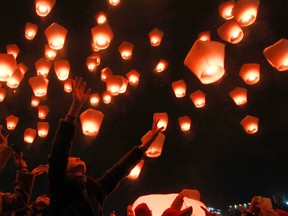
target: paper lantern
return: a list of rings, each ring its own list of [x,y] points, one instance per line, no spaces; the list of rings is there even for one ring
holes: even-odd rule
[[[10,116],[6,117],[6,126],[8,130],[14,130],[16,127],[19,121],[19,118],[13,115],[8,115]]]
[[[49,112],[49,108],[45,105],[39,105],[38,108],[38,118],[43,119],[45,119],[47,116]]]
[[[105,82],[106,82],[109,76],[112,75],[113,75],[113,73],[111,69],[107,67],[106,67],[102,69],[101,72],[101,80]]]
[[[186,85],[185,81],[181,79],[182,80],[175,81],[171,83],[173,84],[171,84],[176,97],[179,98],[185,97],[186,93]]]
[[[12,54],[14,57],[16,59],[18,55],[20,52],[20,51],[19,47],[15,44],[10,44],[6,46],[6,50],[7,54]]]
[[[57,54],[57,50],[55,50],[51,48],[50,48],[48,44],[45,44],[45,57],[46,59],[51,61],[54,60]]]
[[[151,46],[155,47],[160,45],[163,37],[164,35],[164,33],[160,30],[158,28],[154,28],[154,29],[150,31],[148,35],[149,37]]]
[[[246,104],[247,102],[247,89],[239,87],[236,87],[236,88],[229,92],[230,97],[232,98],[236,105],[240,106]]]
[[[191,120],[189,116],[182,116],[178,118],[178,121],[181,131],[189,131],[191,126]]]
[[[211,37],[210,31],[203,31],[205,32],[200,32],[198,35],[198,40],[205,41],[210,41]]]
[[[128,179],[133,180],[137,179],[139,175],[141,172],[142,168],[144,164],[144,160],[143,159],[138,163],[137,164],[133,169],[132,169],[127,177]]]
[[[279,71],[284,71],[288,70],[288,40],[284,38],[282,38],[275,43],[269,46],[264,49],[263,53],[267,61],[275,68]]]
[[[117,6],[120,2],[120,0],[107,0],[110,5],[113,6]]]
[[[96,51],[105,49],[109,46],[111,41],[112,41],[114,35],[110,26],[108,23],[103,23],[105,24],[98,25],[92,28],[91,30],[92,40],[93,40],[92,49]]]
[[[35,0],[35,9],[38,16],[43,17],[47,16],[53,8],[55,4],[56,0]]]
[[[72,83],[71,78],[70,80],[69,78],[65,80],[64,85],[64,91],[68,93],[72,92]]]
[[[27,22],[26,21],[25,28],[25,38],[29,40],[33,40],[37,33],[38,29],[38,25],[33,23]]]
[[[1,102],[5,99],[6,95],[6,89],[5,88],[1,88],[0,86],[0,102]]]
[[[99,132],[104,116],[104,114],[100,111],[93,109],[89,108],[80,115],[80,120],[83,134],[89,136],[97,136]]]
[[[70,69],[70,65],[68,60],[59,60],[54,62],[54,70],[56,74],[58,79],[62,81],[64,81],[69,77]]]
[[[120,53],[123,60],[130,60],[132,57],[133,50],[134,46],[135,45],[131,43],[126,41],[123,41],[118,48],[118,50]]]
[[[94,56],[92,57],[96,58],[96,65],[99,66],[101,62],[101,58],[100,54],[99,54],[95,52],[90,56]]]
[[[184,61],[184,65],[190,69],[200,81],[204,84],[208,84],[213,83],[219,80],[225,74],[224,64],[225,48],[225,44],[219,42],[213,41],[206,41],[196,40],[186,57]]]
[[[122,77],[118,75],[110,75],[106,81],[106,91],[113,96],[115,96],[119,94],[120,92],[120,88],[121,88],[123,84]]]
[[[246,131],[247,134],[253,134],[257,132],[258,130],[258,128],[259,118],[252,116],[248,115],[243,119],[242,119],[240,123],[245,131]]]
[[[41,98],[34,96],[36,95],[32,95],[31,100],[31,106],[34,107],[38,107],[38,105],[39,105],[41,100],[39,99]]]
[[[92,93],[94,94],[90,94],[89,99],[91,105],[93,106],[97,106],[98,105],[100,101],[100,97],[98,93]]]
[[[132,70],[127,73],[126,72],[126,76],[128,80],[130,85],[133,86],[137,86],[139,82],[140,77],[140,73],[136,70],[132,69],[134,70]]]
[[[103,24],[107,22],[107,18],[106,14],[102,11],[98,12],[95,16],[95,19],[98,25],[99,25]]]
[[[26,128],[28,129],[25,129],[24,134],[24,142],[32,144],[30,143],[34,143],[33,142],[35,138],[37,133],[35,129],[30,128]]]
[[[24,63],[20,63],[19,62],[18,67],[22,73],[24,76],[28,70],[28,68]]]
[[[102,99],[105,104],[109,104],[111,102],[112,98],[112,96],[110,95],[111,94],[106,91],[105,90],[102,94]]]
[[[239,43],[243,38],[244,36],[244,34],[241,28],[237,22],[233,19],[227,21],[217,29],[217,32],[221,39],[230,43],[233,44]]]
[[[46,37],[49,47],[55,50],[59,50],[63,48],[65,41],[67,33],[68,32],[67,29],[55,22],[53,23],[45,29],[44,33]]]
[[[122,84],[119,90],[119,93],[122,94],[126,92],[128,85],[129,82],[125,77],[121,76]]]
[[[233,8],[232,13],[234,17],[234,19],[238,22],[241,27],[245,27],[251,25],[256,19],[258,11],[258,7],[260,2],[259,0],[238,0],[235,4]]]
[[[165,135],[161,132],[160,132],[145,153],[147,157],[154,158],[161,156],[164,143],[165,139]],[[150,130],[141,138],[141,142],[144,143],[150,138],[152,131]]]
[[[86,65],[89,71],[91,72],[95,72],[97,69],[97,58],[96,58],[92,56],[88,56],[86,59]]]
[[[246,84],[251,85],[255,84],[256,83],[260,80],[260,64],[256,63],[246,63],[248,64],[243,64],[240,70],[239,74],[242,79],[243,79]]]
[[[52,63],[48,60],[44,58],[42,58],[38,59],[35,63],[35,66],[37,74],[38,75],[42,75],[43,77],[47,77],[49,73]]]
[[[36,75],[38,76],[31,77],[28,81],[33,91],[34,95],[38,97],[42,97],[46,95],[47,94],[47,90],[49,81],[48,79],[40,75]]]
[[[201,108],[205,106],[206,102],[206,97],[204,93],[200,90],[198,90],[196,91],[191,93],[190,96],[191,101],[193,102],[196,108]]]
[[[47,122],[38,122],[37,125],[38,136],[42,138],[43,138],[47,137],[49,130],[49,123]]]
[[[19,70],[21,69],[17,68],[9,79],[7,80],[6,85],[11,88],[15,89],[16,87],[17,89],[20,83],[24,77],[24,74]]]
[[[163,59],[161,59],[158,63],[154,69],[155,72],[160,73],[167,69],[167,68],[169,64],[169,62]]]
[[[163,113],[154,113],[153,118],[154,119],[159,119],[159,121],[157,125],[158,129],[159,128],[163,127],[163,130],[161,131],[165,131],[167,127],[168,123],[168,116],[166,112],[161,112]]]
[[[218,6],[218,10],[220,17],[221,17],[227,20],[231,20],[234,17],[232,12],[235,4],[236,3],[232,0],[231,1],[227,1],[223,2]]]
[[[6,82],[12,75],[17,68],[17,63],[13,55],[11,54],[0,54],[0,81]]]

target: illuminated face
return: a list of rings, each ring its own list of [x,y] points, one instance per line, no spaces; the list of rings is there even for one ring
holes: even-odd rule
[[[67,172],[70,174],[82,175],[82,174],[86,173],[86,166],[85,162],[80,159],[81,158],[75,157],[69,157],[68,162],[67,168]]]
[[[40,195],[36,198],[35,202],[35,206],[37,210],[41,210],[49,206],[50,200],[50,199],[47,195],[43,194],[44,195]]]

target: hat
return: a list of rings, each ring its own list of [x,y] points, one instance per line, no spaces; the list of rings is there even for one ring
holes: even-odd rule
[[[169,208],[165,210],[162,214],[162,216],[191,216],[191,215],[193,211],[192,206],[189,207],[183,210],[178,210],[173,208]]]
[[[137,205],[135,209],[134,210],[136,216],[150,216],[151,212],[147,204],[146,203],[142,203],[138,205]]]

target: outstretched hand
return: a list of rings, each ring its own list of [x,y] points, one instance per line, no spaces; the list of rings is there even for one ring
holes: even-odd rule
[[[72,81],[73,91],[73,102],[78,102],[76,103],[84,104],[87,100],[91,92],[91,90],[90,88],[86,90],[86,82],[82,80],[84,79],[81,77],[75,77],[75,80]]]
[[[33,169],[31,172],[32,173],[36,176],[38,176],[48,172],[49,167],[48,164],[40,164],[40,165]]]
[[[5,136],[2,134],[3,125],[0,125],[0,145],[7,146],[8,144],[8,138],[9,134]]]

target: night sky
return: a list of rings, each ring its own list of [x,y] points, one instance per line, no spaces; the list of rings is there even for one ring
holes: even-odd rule
[[[24,130],[29,127],[36,129],[38,120],[37,109],[30,106],[31,97],[33,93],[28,82],[29,78],[36,75],[35,62],[44,55],[44,46],[47,42],[43,31],[52,23],[56,22],[68,29],[65,45],[54,60],[68,59],[71,67],[70,77],[81,76],[87,81],[88,87],[101,95],[106,88],[105,83],[100,80],[101,68],[109,67],[115,74],[124,75],[134,68],[141,74],[139,86],[128,86],[126,93],[113,97],[111,104],[104,104],[102,100],[96,108],[87,103],[82,111],[91,108],[101,111],[105,115],[98,137],[92,138],[82,135],[79,123],[71,155],[78,156],[87,163],[88,173],[98,178],[135,145],[139,145],[141,137],[151,128],[153,114],[157,112],[167,112],[169,119],[162,155],[157,158],[148,158],[138,179],[134,181],[125,179],[117,190],[105,201],[104,216],[113,210],[119,215],[124,215],[127,206],[142,195],[157,193],[175,193],[184,188],[198,189],[201,193],[201,201],[207,205],[224,210],[231,204],[249,202],[254,195],[261,195],[270,197],[274,194],[288,195],[288,173],[287,169],[288,141],[287,131],[288,111],[288,72],[279,72],[268,63],[263,54],[263,49],[288,36],[288,0],[261,0],[256,21],[250,26],[243,28],[244,39],[239,44],[230,44],[222,40],[217,33],[217,28],[225,22],[218,14],[218,5],[223,1],[217,0],[124,0],[116,7],[109,6],[106,1],[92,0],[71,1],[65,0],[58,0],[50,14],[44,18],[40,18],[35,11],[33,0],[22,0],[6,1],[2,0],[0,8],[0,53],[6,53],[6,44],[17,44],[20,50],[16,63],[23,62],[29,69],[20,85],[15,91],[2,82],[2,88],[7,88],[7,95],[4,101],[0,103],[0,124],[6,125],[5,118],[12,114],[19,117],[19,123],[14,131],[10,132],[9,143],[14,144],[23,151],[30,169],[42,163],[47,163],[53,137],[59,119],[65,116],[72,100],[72,95],[63,91],[63,82],[58,80],[52,65],[49,76],[48,95],[41,100],[41,104],[49,107],[50,111],[46,119],[51,126],[47,138],[36,137],[32,144],[28,144],[23,141]],[[225,75],[215,83],[204,85],[198,79],[183,63],[186,56],[199,34],[204,31],[210,31],[212,40],[225,43]],[[86,57],[92,54],[91,45],[91,28],[96,25],[94,17],[100,11],[104,11],[107,15],[109,23],[114,33],[114,37],[108,49],[97,52],[101,55],[101,63],[95,73],[89,72],[85,64]],[[260,82],[248,86],[239,75],[240,67],[246,63],[259,63],[261,68]],[[15,168],[12,159],[0,176],[0,190],[11,191],[15,174]],[[236,87],[248,88],[248,102],[243,107],[236,106],[228,93]],[[259,117],[259,130],[256,134],[248,135],[241,126],[240,121],[247,115]],[[122,60],[117,48],[124,40],[134,44],[133,58],[128,61]],[[196,108],[188,96],[197,89],[206,93],[206,106],[200,109]],[[160,47],[150,47],[148,33],[156,27],[165,33]],[[187,85],[187,92],[184,98],[176,98],[170,83],[183,78]],[[34,40],[28,41],[24,36],[24,29],[26,21],[38,24],[38,32]],[[47,192],[47,180],[45,175],[36,178],[33,197]],[[178,117],[188,115],[192,121],[191,131],[184,133],[179,129]],[[156,64],[161,58],[170,62],[166,71],[156,74],[153,70]]]

